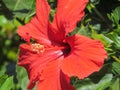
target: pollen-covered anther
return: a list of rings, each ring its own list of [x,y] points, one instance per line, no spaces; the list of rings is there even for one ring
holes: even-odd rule
[[[38,53],[42,53],[46,50],[45,49],[44,45],[38,44],[39,43],[35,43],[31,44],[31,50]]]

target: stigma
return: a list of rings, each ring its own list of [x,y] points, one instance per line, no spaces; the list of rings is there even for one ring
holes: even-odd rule
[[[35,43],[31,44],[31,50],[38,53],[44,53],[45,52],[45,48],[44,45],[38,44],[39,43]]]

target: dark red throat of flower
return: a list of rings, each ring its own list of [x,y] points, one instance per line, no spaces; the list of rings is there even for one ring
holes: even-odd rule
[[[71,49],[70,45],[66,43],[64,46],[64,49],[62,50],[64,54],[64,56],[68,56],[70,54],[71,50]]]

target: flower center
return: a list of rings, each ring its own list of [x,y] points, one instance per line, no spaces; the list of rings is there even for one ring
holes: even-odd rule
[[[42,53],[46,50],[45,49],[44,45],[38,44],[39,43],[35,43],[31,44],[31,50],[38,53]]]
[[[68,56],[69,55],[71,51],[71,46],[70,48],[69,44],[66,43],[63,50],[64,56]]]
[[[45,46],[41,44],[37,43],[32,43],[30,48],[32,48],[30,49],[34,52],[43,54],[45,51],[46,49],[46,51],[53,50],[55,51],[60,50],[62,51],[64,56],[70,55],[69,54],[71,50],[71,46],[70,48],[69,44],[65,43],[64,44],[60,46],[56,46],[51,48],[45,48]]]

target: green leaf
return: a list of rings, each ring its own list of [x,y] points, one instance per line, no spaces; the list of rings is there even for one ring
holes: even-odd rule
[[[120,36],[118,36],[118,34],[113,32],[109,34],[108,33],[108,37],[113,41],[113,45],[115,48],[120,50]]]
[[[14,19],[13,22],[15,26],[18,26],[16,27],[23,25],[16,19]]]
[[[119,24],[120,16],[120,7],[117,7],[113,12],[113,16],[116,23]]]
[[[6,70],[6,67],[7,63],[2,64],[4,65],[0,65],[0,78],[2,74],[3,76]]]
[[[119,74],[120,76],[120,63],[119,62],[115,62],[113,63],[112,64],[112,70],[114,73],[118,75]]]
[[[22,17],[20,18],[28,17],[33,16],[31,15],[35,14],[35,0],[11,0],[13,1],[9,0],[3,0],[4,3],[7,8],[13,13],[15,17]]]
[[[4,25],[7,21],[7,19],[2,15],[0,15],[0,26]]]
[[[112,82],[112,84],[110,86],[110,90],[120,90],[120,78],[115,78]]]
[[[112,83],[111,82],[113,75],[111,74],[106,74],[100,81],[96,86],[95,90],[104,90],[108,87],[110,87],[108,86]]]
[[[11,22],[13,21],[7,21],[7,23],[2,26],[7,30],[5,31],[10,30],[12,30],[10,31],[14,30],[15,27],[13,23]]]
[[[8,75],[3,75],[1,76],[0,77],[0,87],[2,86],[5,81],[8,77]],[[2,89],[0,89],[0,90],[1,90]]]
[[[114,42],[109,38],[102,34],[97,34],[93,29],[92,31],[92,36],[91,34],[92,38],[99,40],[106,46],[108,46]]]
[[[76,78],[74,82],[73,81],[73,85],[78,89],[76,90],[91,90],[95,84],[93,83],[91,79],[87,78],[83,80],[80,80]]]
[[[11,77],[7,78],[4,82],[0,88],[0,90],[9,90],[13,89],[14,86],[13,77],[12,75]]]
[[[14,61],[15,59],[16,61],[17,56],[15,51],[10,50],[10,51],[7,52],[7,58]]]
[[[89,79],[89,83],[84,81],[80,83],[82,83],[80,86],[79,84],[80,88],[79,86],[77,90],[103,90],[107,88],[107,86],[108,88],[111,83],[112,77],[113,77],[112,74],[106,74],[97,84],[93,84],[91,81],[91,84]]]
[[[113,21],[114,24],[118,25],[119,24],[120,16],[120,6],[118,7],[116,7],[114,11],[110,14],[107,14],[108,18],[112,21]]]
[[[99,4],[100,0],[90,0],[91,2],[95,4]]]
[[[16,87],[20,88],[19,87],[23,89],[21,90],[26,90],[28,82],[28,77],[25,69],[19,66],[16,66],[16,69],[18,81],[18,86]]]
[[[76,27],[76,28],[73,32],[69,33],[70,36],[76,34],[76,33],[82,35],[88,36],[89,38],[90,34],[90,31],[89,33],[88,28],[83,25],[79,26],[81,27]]]

